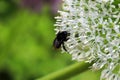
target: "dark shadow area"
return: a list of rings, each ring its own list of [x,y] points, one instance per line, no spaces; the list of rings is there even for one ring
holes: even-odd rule
[[[0,69],[0,80],[14,80],[12,76],[10,71],[6,69],[2,69],[1,71]]]

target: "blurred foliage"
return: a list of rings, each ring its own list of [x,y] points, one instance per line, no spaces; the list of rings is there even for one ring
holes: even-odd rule
[[[75,62],[73,61],[71,61],[71,56],[68,54],[60,54],[60,51],[53,48],[52,43],[55,37],[54,26],[52,25],[56,22],[55,21],[49,12],[49,6],[45,6],[42,12],[38,14],[31,11],[26,10],[18,8],[17,3],[12,2],[11,1],[13,0],[0,0],[0,76],[3,75],[7,78],[3,79],[4,80],[33,80],[39,77],[45,76],[46,75],[50,73],[63,68]],[[79,80],[79,76],[76,76],[76,77],[69,79],[72,80]],[[88,73],[84,74],[87,75],[91,74],[90,70]],[[92,79],[87,78],[84,80],[93,80],[93,77]],[[98,80],[96,78],[94,80]],[[83,80],[85,79],[80,79]]]
[[[0,0],[0,21],[2,18],[2,20],[8,17],[17,10],[17,3],[15,1],[11,0]]]

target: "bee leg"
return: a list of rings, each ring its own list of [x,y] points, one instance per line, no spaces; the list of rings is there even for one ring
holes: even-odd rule
[[[70,38],[66,38],[65,41],[66,41]],[[64,44],[64,43],[63,42],[63,44]]]
[[[65,51],[68,52],[66,48],[65,47],[64,43],[63,42],[62,46]]]

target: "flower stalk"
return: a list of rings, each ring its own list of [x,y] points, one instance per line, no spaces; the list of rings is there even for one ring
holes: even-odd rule
[[[91,64],[87,63],[80,62],[82,63],[76,63],[68,67],[58,71],[52,73],[47,75],[47,76],[37,79],[35,80],[64,80],[72,77],[85,71],[89,69],[88,67],[92,64],[91,62]]]

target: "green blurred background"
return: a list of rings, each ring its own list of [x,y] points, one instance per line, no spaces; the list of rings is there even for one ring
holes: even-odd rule
[[[0,80],[34,80],[38,78],[42,77],[48,74],[66,67],[70,65],[75,63],[77,61],[72,61],[70,55],[66,53],[62,55],[60,50],[55,50],[52,45],[53,41],[55,37],[54,24],[55,22],[54,17],[59,14],[57,14],[57,10],[59,6],[60,9],[61,2],[60,4],[60,0],[0,0]],[[100,74],[100,72],[93,72],[89,70],[90,71],[87,71],[82,74],[76,76],[69,79],[67,80],[99,80]]]

